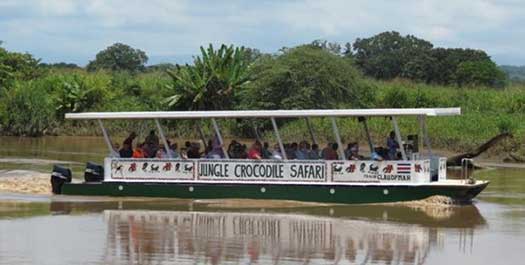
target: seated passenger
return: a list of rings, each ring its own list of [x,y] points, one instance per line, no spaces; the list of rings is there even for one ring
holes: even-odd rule
[[[232,140],[230,144],[228,146],[227,152],[230,158],[236,158],[236,154],[234,153],[234,149],[237,144],[238,144],[236,140]]]
[[[318,160],[322,157],[320,157],[320,153],[319,146],[317,144],[313,144],[310,151],[309,149],[309,151],[308,155],[309,159],[314,160]]]
[[[133,146],[133,141],[136,137],[137,136],[135,132],[134,131],[130,133],[128,137],[124,140],[123,145],[123,146],[127,144],[128,145],[131,147]]]
[[[262,150],[262,158],[265,159],[271,159],[272,155],[272,152],[270,152],[269,147],[269,146],[268,142],[264,142]]]
[[[379,161],[383,161],[385,159],[381,156],[382,150],[384,148],[380,147],[377,147],[373,149],[375,150],[371,153],[371,160]]]
[[[178,148],[178,147],[177,143],[172,143],[174,144],[170,144],[170,148],[169,149],[171,153],[171,157],[176,159],[181,157],[177,150]]]
[[[248,159],[262,160],[262,155],[261,151],[262,149],[261,145],[259,141],[256,141],[252,146],[248,152]]]
[[[351,154],[351,150],[353,143],[348,143],[347,147],[344,151],[345,158],[349,158]]]
[[[200,150],[200,145],[197,143],[191,143],[191,144],[188,150],[187,151],[187,155],[189,159],[197,159],[201,157]]]
[[[395,132],[393,131],[391,131],[389,136],[387,139],[388,157],[388,159],[392,160],[396,160],[397,156],[397,151],[400,146],[396,139]]]
[[[243,145],[242,145],[238,142],[234,140],[233,139],[228,148],[229,148],[227,152],[228,152],[230,158],[235,159],[240,159],[243,155]]]
[[[151,130],[149,135],[145,138],[144,146],[145,156],[150,158],[154,158],[156,155],[159,148],[159,139],[157,135],[156,137],[155,130]]]
[[[160,159],[164,159],[169,158],[164,145],[162,144],[161,144],[158,149],[155,157]]]
[[[132,147],[129,143],[125,141],[122,147],[119,151],[120,157],[123,158],[131,158],[133,155],[133,151]]]
[[[295,142],[291,144],[290,144],[288,149],[285,149],[287,157],[290,160],[296,159],[296,152],[298,148],[298,144]]]
[[[274,148],[272,152],[271,158],[273,159],[282,160],[283,158],[283,156],[281,152],[280,147],[277,143],[274,147]]]
[[[114,142],[112,146],[114,153],[115,151],[118,155],[120,149],[120,145],[119,144],[115,142],[115,144]]]
[[[214,154],[210,153],[212,152],[212,140],[208,140],[207,145],[206,143],[205,148],[203,154],[201,154],[201,157],[210,158]]]
[[[350,144],[349,153],[349,154],[347,157],[348,160],[361,160],[364,158],[360,155],[359,154],[359,146],[357,142],[355,142]]]
[[[295,152],[295,159],[302,160],[307,160],[308,158],[308,151],[306,147],[307,146],[307,142],[305,141],[301,141],[298,148]]]
[[[242,144],[240,147],[239,152],[239,157],[237,158],[243,159],[247,159],[248,157],[247,149],[247,145],[246,144]]]
[[[132,156],[134,158],[145,158],[145,154],[143,148],[144,144],[143,143],[139,143],[134,150]]]
[[[155,130],[151,130],[149,134],[145,139],[145,144],[147,145],[151,145],[157,147],[158,147],[159,143],[159,139],[157,135],[156,137]]]
[[[152,158],[156,157],[157,152],[158,148],[159,147],[154,147],[150,145],[144,143],[142,146],[142,150],[143,152],[144,158]]]
[[[218,159],[225,158],[225,153],[224,155],[223,147],[217,134],[216,133],[212,142],[211,140],[211,150],[209,155],[208,153],[209,158]]]
[[[324,149],[323,150],[323,159],[326,160],[338,160],[337,150],[338,148],[338,144],[336,143],[331,143],[333,144],[328,144],[328,146]]]
[[[180,154],[182,158],[187,159],[188,159],[188,151],[189,151],[191,147],[191,143],[188,141],[186,141],[183,148],[181,148],[181,152]]]

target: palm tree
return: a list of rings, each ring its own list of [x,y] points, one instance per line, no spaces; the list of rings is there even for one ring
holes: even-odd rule
[[[200,48],[202,56],[197,56],[194,60],[194,65],[177,66],[175,70],[168,70],[168,73],[171,77],[173,81],[170,87],[173,91],[173,95],[169,97],[165,100],[169,107],[179,109],[197,110],[210,109],[226,109],[231,108],[235,91],[240,88],[249,81],[248,74],[248,66],[250,62],[246,59],[244,47],[236,47],[223,45],[216,51],[210,43],[208,49]]]

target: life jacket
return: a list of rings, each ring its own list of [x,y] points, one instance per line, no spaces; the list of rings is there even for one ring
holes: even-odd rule
[[[133,153],[132,157],[135,158],[145,158],[145,156],[144,151],[140,148],[138,148],[134,150]]]

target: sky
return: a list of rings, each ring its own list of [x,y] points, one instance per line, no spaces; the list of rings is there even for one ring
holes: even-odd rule
[[[28,52],[45,62],[70,62],[85,66],[96,54],[117,41],[145,51],[150,58],[148,65],[162,62],[183,63],[191,62],[191,58],[199,52],[199,46],[224,43],[256,48],[263,52],[274,53],[283,47],[291,47],[318,39],[343,43],[352,42],[357,38],[366,38],[381,32],[395,30],[404,35],[409,34],[431,41],[435,46],[483,49],[499,64],[525,65],[525,0],[469,0],[260,0],[234,0],[230,1],[196,0],[0,0],[0,38],[3,47],[11,51]]]

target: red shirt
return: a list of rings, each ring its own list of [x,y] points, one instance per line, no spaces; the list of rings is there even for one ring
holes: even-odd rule
[[[261,154],[257,149],[253,148],[249,150],[248,155],[248,159],[261,159]]]

